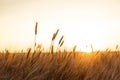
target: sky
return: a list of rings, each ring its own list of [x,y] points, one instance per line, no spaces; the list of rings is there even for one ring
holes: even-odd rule
[[[35,23],[37,20],[38,24],[37,44],[42,44],[43,47],[48,48],[51,43],[51,39],[54,32],[58,29],[60,29],[60,31],[58,34],[56,42],[55,40],[55,45],[57,46],[59,38],[63,35],[64,35],[64,40],[65,42],[63,46],[65,48],[71,48],[75,45],[77,45],[78,50],[88,51],[86,50],[88,50],[86,46],[88,46],[88,49],[91,44],[94,48],[94,50],[99,50],[108,48],[113,49],[115,48],[116,44],[120,45],[120,36],[119,38],[120,32],[119,33],[120,27],[120,1],[118,0],[0,0],[0,50],[4,50],[6,48],[10,50],[16,50],[25,49],[29,47],[33,47],[34,43],[34,33]]]

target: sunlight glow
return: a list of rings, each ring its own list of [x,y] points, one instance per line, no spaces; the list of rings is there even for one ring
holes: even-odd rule
[[[1,2],[0,9],[0,37],[1,41],[0,42],[0,49],[7,48],[17,49],[15,48],[21,49],[29,47],[33,47],[34,41],[34,30],[36,20],[38,23],[38,25],[37,44],[42,44],[44,48],[49,48],[51,43],[51,39],[54,32],[58,29],[60,29],[60,31],[55,41],[55,46],[57,46],[60,38],[63,34],[65,37],[65,42],[63,46],[64,47],[72,48],[76,44],[79,52],[80,49],[81,51],[90,52],[91,50],[92,49],[88,46],[91,45],[92,43],[94,51],[101,49],[109,47],[115,45],[120,43],[120,37],[119,39],[120,31],[119,33],[120,27],[120,14],[119,16],[120,10],[120,3],[118,0],[117,2],[113,0],[102,0],[98,1],[92,0],[93,1],[85,0],[86,1],[80,0],[75,0],[71,1],[67,0],[61,0],[57,1],[53,0],[39,0],[33,1],[35,0],[27,1],[23,1],[13,2],[16,0],[11,0],[13,3],[6,2],[6,0],[2,0]]]

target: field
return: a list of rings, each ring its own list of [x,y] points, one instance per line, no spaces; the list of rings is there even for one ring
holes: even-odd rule
[[[62,35],[58,43],[58,45],[57,50],[53,50],[55,49],[54,42],[59,31],[59,29],[53,34],[51,43],[50,47],[50,51],[46,52],[43,52],[42,46],[38,44],[36,44],[37,28],[37,24],[36,22],[35,34],[34,51],[30,51],[33,50],[30,48],[26,51],[28,52],[19,52],[11,53],[7,50],[0,52],[0,80],[120,80],[120,53],[118,49],[118,44],[116,47],[116,51],[109,51],[108,49],[105,51],[101,51],[95,52],[94,53],[92,44],[91,47],[90,45],[91,51],[90,53],[80,52],[76,52],[76,45],[74,46],[72,51],[71,52],[65,51],[67,50],[61,51],[61,48],[64,43],[64,35]]]
[[[119,51],[113,52],[108,51],[104,52],[94,52],[89,54],[81,52],[61,52],[57,52],[53,54],[49,53],[35,52],[28,51],[27,53],[21,52],[23,53],[10,53],[7,51],[5,52],[1,52],[0,55],[0,80],[120,80],[120,53]]]

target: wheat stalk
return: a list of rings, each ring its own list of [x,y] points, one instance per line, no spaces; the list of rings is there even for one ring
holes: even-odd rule
[[[51,49],[50,48],[52,54],[54,51],[54,41],[59,31],[59,29],[57,29],[57,31],[53,34],[52,38]]]
[[[59,41],[59,45],[61,43],[64,37],[65,36],[62,36]]]
[[[59,31],[59,29],[57,29],[57,31],[53,34],[52,41],[54,41]]]
[[[36,42],[37,32],[38,22],[36,22],[35,27],[35,34],[34,45],[34,53],[36,50]]]
[[[61,36],[61,37],[58,44],[58,48],[60,51],[60,47],[63,45],[64,41],[64,38],[63,40],[64,36]]]
[[[64,41],[62,41],[60,45],[60,47],[63,45]]]

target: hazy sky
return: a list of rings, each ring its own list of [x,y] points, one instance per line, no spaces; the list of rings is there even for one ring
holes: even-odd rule
[[[68,46],[71,47],[76,44],[77,45],[79,49],[84,49],[86,45],[88,45],[92,44],[95,50],[96,49],[101,49],[109,47],[114,49],[116,44],[120,45],[120,31],[119,33],[120,27],[120,1],[118,0],[0,0],[0,49],[8,48],[9,49],[20,49],[24,48],[31,47],[33,46],[34,38],[34,30],[35,22],[38,21],[38,33],[37,42],[49,47],[51,40],[52,35],[54,31],[59,28],[60,32],[57,38],[59,39],[63,34],[65,37],[65,42],[64,46]],[[56,43],[57,45],[57,40]]]

